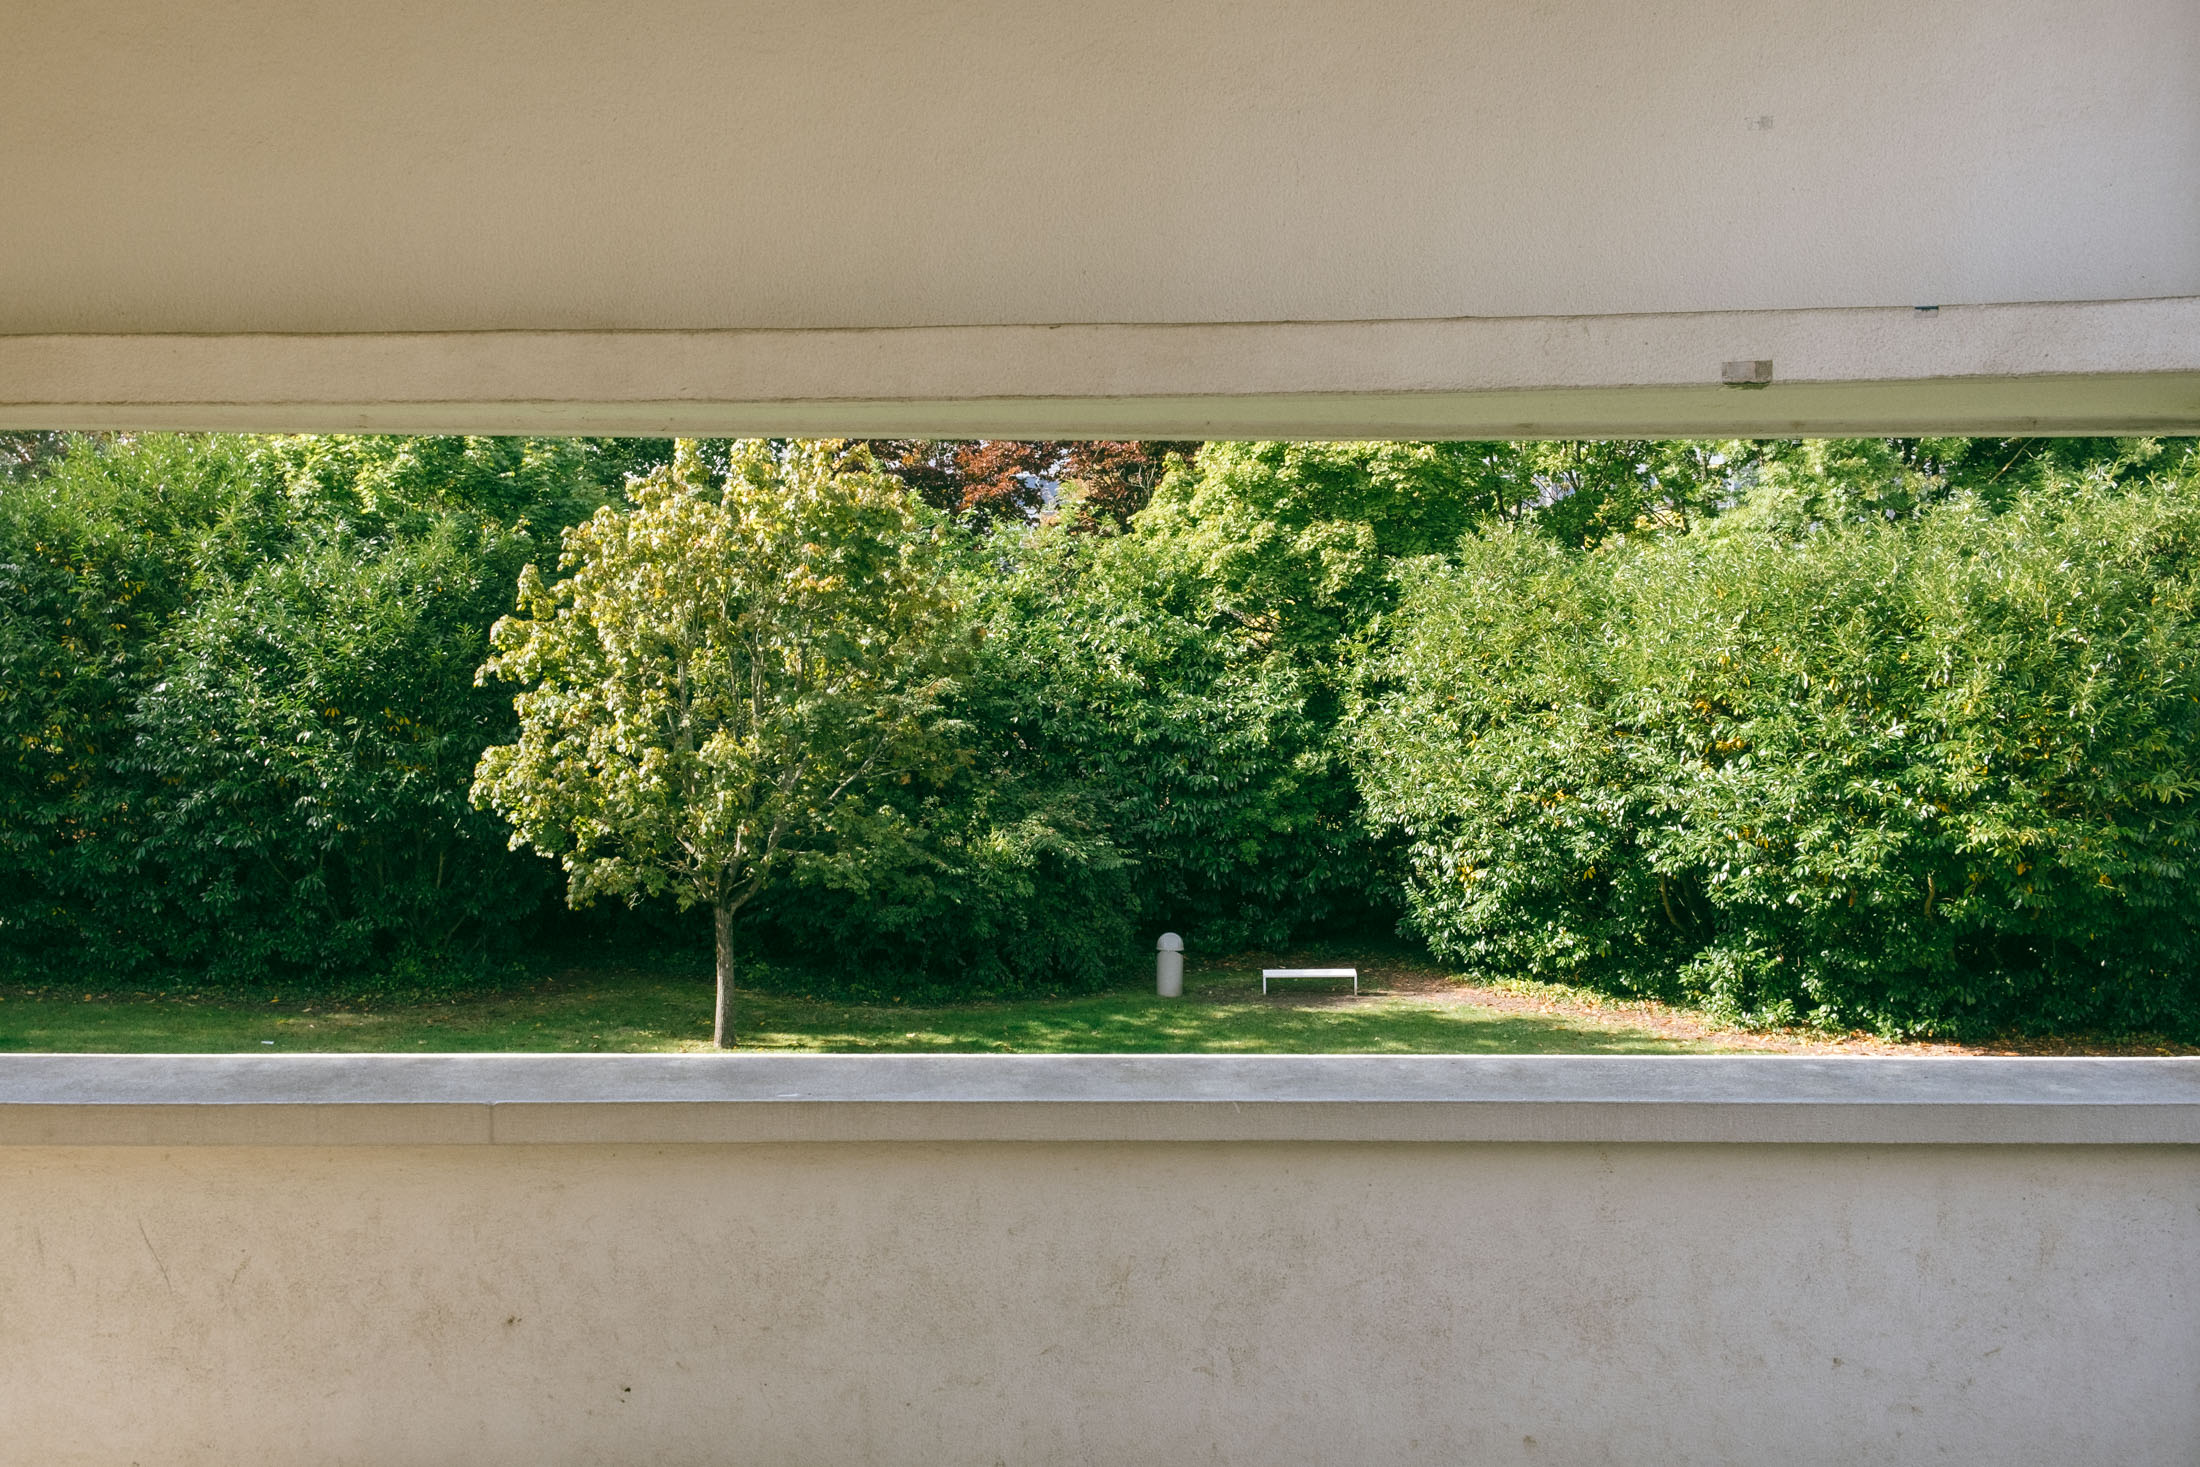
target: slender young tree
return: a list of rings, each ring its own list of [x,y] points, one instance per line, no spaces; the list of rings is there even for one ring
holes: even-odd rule
[[[940,754],[947,728],[939,709],[957,661],[957,620],[935,541],[906,489],[842,442],[736,442],[724,483],[714,483],[696,444],[681,442],[672,462],[633,484],[631,511],[603,510],[565,535],[562,582],[547,588],[531,566],[521,577],[519,613],[498,623],[483,676],[520,681],[518,741],[485,751],[473,795],[514,824],[513,846],[529,845],[561,861],[571,903],[664,896],[713,911],[717,989],[712,1042],[727,1045],[738,914],[799,853],[821,854],[864,824],[867,787],[912,773]]]

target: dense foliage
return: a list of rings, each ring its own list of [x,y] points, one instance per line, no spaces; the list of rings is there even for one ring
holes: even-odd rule
[[[1448,491],[1489,446],[1386,444],[1217,444],[1174,464],[1130,534],[1096,534],[1112,517],[1076,501],[1038,525],[998,525],[971,541],[959,576],[979,643],[956,702],[964,762],[950,784],[903,791],[904,842],[874,841],[861,857],[860,901],[835,903],[800,892],[764,904],[776,951],[878,971],[958,973],[981,987],[1090,984],[1137,951],[1130,933],[1175,928],[1209,949],[1392,921],[1335,724],[1348,645],[1388,596],[1385,558],[1450,544],[1477,514]]]
[[[1902,484],[1881,452],[1868,479],[1816,444],[1766,476],[1752,503],[1693,536],[1640,537],[1579,554],[1509,528],[1469,538],[1453,557],[1401,564],[1403,599],[1384,648],[1366,664],[1351,728],[1370,820],[1400,839],[1410,921],[1441,952],[1489,972],[1541,974],[1694,999],[1738,1016],[1939,1035],[2019,1027],[2193,1027],[2200,1016],[2200,911],[2191,859],[2200,816],[2200,483],[2120,486],[2110,474],[2019,489],[1999,510],[1940,481]]]
[[[471,809],[465,791],[479,749],[512,724],[509,696],[475,688],[473,672],[535,541],[621,483],[636,451],[629,445],[481,440],[147,438],[77,445],[42,473],[0,491],[0,953],[16,973],[70,972],[99,983],[469,969],[509,949],[547,891],[546,871],[508,856],[502,824]]]
[[[734,444],[722,480],[711,473],[695,443],[630,487],[631,509],[604,508],[564,536],[566,579],[547,587],[532,565],[521,574],[520,614],[498,622],[484,673],[520,682],[518,739],[483,752],[475,796],[513,821],[516,839],[560,860],[575,906],[602,896],[670,898],[680,910],[701,906],[714,916],[718,994],[713,1044],[724,1045],[734,973],[735,922],[744,907],[792,866],[830,863],[841,848],[876,845],[874,788],[915,777],[947,752],[942,699],[960,659],[956,607],[938,565],[938,540],[899,485],[835,443]]]
[[[790,462],[857,479],[889,519],[929,635],[956,654],[870,689],[873,712],[922,693],[924,746],[811,822],[742,911],[744,938],[779,968],[879,991],[1083,988],[1138,961],[1163,926],[1206,949],[1404,925],[1470,968],[1688,998],[1741,1017],[1920,1033],[2095,1027],[2199,1031],[2194,886],[2200,463],[2182,442],[2011,439],[1463,444],[697,444],[676,475],[668,441],[16,436],[0,460],[0,960],[17,972],[241,983],[468,972],[577,930],[556,912],[557,871],[466,795],[483,750],[522,747],[511,687],[475,679],[528,564],[580,574],[642,529],[652,485],[791,511]],[[641,907],[582,916],[596,931],[708,946],[646,879],[572,888]],[[499,755],[483,767],[483,794],[528,824],[558,780]],[[539,628],[573,612],[537,579],[522,610]],[[805,529],[786,564],[854,537]],[[574,713],[572,739],[606,738],[618,719]],[[692,600],[713,578],[682,570],[659,589]]]

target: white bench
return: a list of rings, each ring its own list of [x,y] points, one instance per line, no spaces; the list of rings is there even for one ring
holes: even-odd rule
[[[1358,995],[1358,974],[1356,968],[1276,968],[1262,970],[1262,991],[1265,996],[1268,991],[1268,983],[1271,978],[1351,978],[1354,996]]]

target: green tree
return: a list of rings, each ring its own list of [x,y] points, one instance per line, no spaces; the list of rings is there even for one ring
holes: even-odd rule
[[[797,860],[824,861],[879,810],[867,798],[874,783],[915,777],[947,753],[949,723],[940,710],[957,660],[958,624],[936,537],[905,490],[841,442],[734,443],[724,484],[713,484],[697,444],[682,442],[672,462],[631,486],[632,512],[604,509],[566,534],[562,566],[573,575],[549,588],[531,567],[521,577],[520,614],[499,622],[483,674],[520,681],[518,742],[487,749],[478,767],[474,798],[506,815],[522,842],[557,858],[567,873],[570,903],[668,896],[683,909],[705,905],[713,912],[716,980],[713,1045],[725,1046],[737,923],[741,909]]]
[[[1321,674],[1335,666],[1340,642],[1362,629],[1393,598],[1386,567],[1391,558],[1446,550],[1491,512],[1487,484],[1506,446],[1480,443],[1215,443],[1171,471],[1138,521],[1138,533],[1203,577],[1213,588],[1219,635],[1242,635]]]
[[[1646,533],[1689,534],[1729,502],[1781,446],[1736,440],[1528,441],[1505,446],[1512,488],[1506,512],[1515,520],[1530,523],[1541,535],[1572,546],[1593,545],[1615,537]]]
[[[1039,785],[1085,792],[1097,824],[1135,867],[1139,916],[1151,924],[1175,926],[1204,947],[1285,941],[1293,929],[1331,918],[1361,901],[1366,867],[1350,818],[1350,776],[1327,746],[1315,678],[1217,606],[1214,588],[1178,547],[1147,535],[1093,536],[1059,523],[995,540],[996,564],[970,595],[987,630],[964,701],[973,742],[990,763],[1027,772]]]
[[[0,482],[33,477],[47,465],[65,455],[72,435],[63,432],[11,430],[0,432]]]

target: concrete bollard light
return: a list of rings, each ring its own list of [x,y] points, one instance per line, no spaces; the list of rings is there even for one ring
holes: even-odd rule
[[[1163,933],[1157,941],[1157,995],[1165,997],[1181,997],[1183,990],[1183,940],[1176,933]]]

